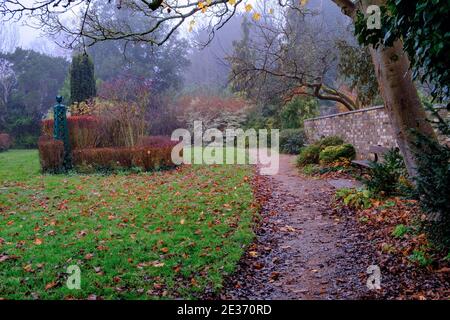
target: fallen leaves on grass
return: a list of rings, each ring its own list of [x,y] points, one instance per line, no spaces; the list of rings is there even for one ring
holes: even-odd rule
[[[9,260],[17,260],[21,257],[15,255],[11,255],[3,254],[1,255],[0,256],[0,262],[3,262]]]
[[[58,282],[54,281],[49,283],[47,285],[46,283],[45,290],[47,290],[51,289],[57,286],[58,284]]]
[[[0,202],[9,204],[5,212],[2,206],[1,227],[5,232],[0,240],[0,274],[10,274],[21,279],[38,273],[42,279],[57,279],[39,284],[19,285],[2,294],[6,298],[19,295],[29,298],[53,298],[63,297],[68,299],[107,298],[149,298],[143,295],[179,297],[199,297],[207,291],[219,289],[224,276],[230,272],[242,253],[243,247],[251,241],[252,233],[251,227],[256,211],[250,184],[251,170],[246,166],[229,167],[221,166],[185,166],[176,170],[142,174],[42,176],[33,176],[24,181],[5,186],[7,193],[0,193]],[[60,284],[67,278],[66,269],[69,265],[79,265],[86,280],[86,290],[62,295]],[[192,275],[195,275],[195,290],[191,283]],[[41,261],[45,261],[45,267],[40,268]],[[6,281],[0,275],[0,282]]]

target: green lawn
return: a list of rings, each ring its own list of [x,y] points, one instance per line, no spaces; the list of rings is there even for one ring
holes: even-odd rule
[[[0,298],[25,299],[104,298],[147,299],[180,297],[187,298],[201,297],[202,293],[220,289],[224,276],[232,273],[245,245],[251,242],[253,235],[251,228],[253,219],[257,212],[248,178],[252,173],[250,166],[185,166],[177,170],[153,173],[104,175],[41,175],[39,171],[38,153],[34,150],[28,151],[13,150],[0,154]],[[69,265],[78,265],[81,271],[81,290],[66,287]]]

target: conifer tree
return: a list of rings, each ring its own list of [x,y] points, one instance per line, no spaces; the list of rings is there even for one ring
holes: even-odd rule
[[[92,59],[85,53],[84,53],[73,56],[72,63],[70,71],[70,84],[71,102],[73,103],[78,102],[83,102],[95,96],[96,94],[96,83],[94,73],[94,65]]]

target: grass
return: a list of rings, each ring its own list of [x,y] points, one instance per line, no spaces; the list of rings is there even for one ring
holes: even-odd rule
[[[229,164],[228,161],[231,160],[232,164],[236,164],[244,159],[245,163],[239,163],[242,164],[249,164],[249,153],[248,149],[224,147],[185,147],[183,150],[184,159],[188,163],[193,163],[214,164]]]
[[[253,239],[252,224],[257,211],[253,201],[252,188],[248,182],[252,172],[249,166],[185,166],[173,171],[136,174],[92,175],[40,175],[37,151],[12,151],[0,153],[0,298],[15,299],[84,299],[89,298],[118,299],[198,298],[205,293],[219,291],[225,276],[232,273],[246,246]],[[69,289],[66,285],[69,265],[77,265],[81,271],[81,290]]]
[[[399,224],[398,226],[397,224],[392,232],[392,236],[396,238],[401,238],[405,236],[408,233],[409,229],[408,227],[402,224]]]

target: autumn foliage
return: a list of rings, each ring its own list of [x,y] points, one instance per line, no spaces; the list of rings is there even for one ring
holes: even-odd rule
[[[88,148],[92,148],[97,146],[101,144],[99,130],[100,124],[100,120],[98,117],[90,116],[74,116],[68,117],[69,137],[71,146],[73,149]],[[42,121],[42,130],[44,135],[53,136],[54,119],[49,119]]]
[[[43,172],[54,173],[60,172],[63,166],[64,154],[64,143],[60,140],[54,140],[51,136],[45,135],[40,137],[38,143],[39,155],[41,167]]]
[[[4,133],[3,133],[1,134],[0,135],[0,152],[8,150],[11,146],[12,142],[10,137],[8,134]]]
[[[111,117],[83,116],[68,117],[70,143],[73,148],[72,156],[75,168],[81,171],[93,171],[98,170],[107,171],[119,169],[139,168],[146,171],[155,169],[172,167],[171,152],[173,147],[177,142],[171,141],[169,137],[161,136],[138,136],[135,146],[127,146],[121,138],[119,127]],[[40,155],[43,172],[57,172],[60,167],[60,146],[63,142],[57,142],[52,139],[54,120],[43,120],[42,125],[43,136],[41,138],[39,144]]]
[[[133,157],[132,160],[133,166],[141,168],[146,171],[154,170],[155,169],[173,167],[174,165],[171,158],[171,154],[173,146],[173,144],[166,144],[161,146],[147,147],[139,147],[134,149],[132,153]]]
[[[159,145],[154,145],[150,147],[130,147],[100,148],[78,149],[73,151],[73,160],[75,167],[84,170],[107,170],[137,168],[145,171],[149,171],[162,168],[166,168],[174,166],[174,165],[171,159],[171,154],[174,143],[166,143]]]
[[[73,162],[75,166],[90,167],[94,169],[103,169],[126,168],[130,168],[132,163],[131,161],[130,150],[129,148],[121,147],[114,148],[94,148],[78,149],[73,151]]]
[[[123,76],[104,83],[100,87],[99,97],[91,100],[84,104],[82,113],[77,109],[77,115],[68,117],[69,136],[72,149],[72,156],[75,169],[82,171],[88,171],[139,168],[145,171],[174,166],[171,160],[171,151],[176,142],[172,142],[169,137],[157,136],[143,136],[148,130],[148,123],[145,118],[145,113],[149,106],[152,89],[152,82],[147,80],[129,76]],[[42,130],[45,135],[53,136],[54,120],[43,120],[42,125]]]

